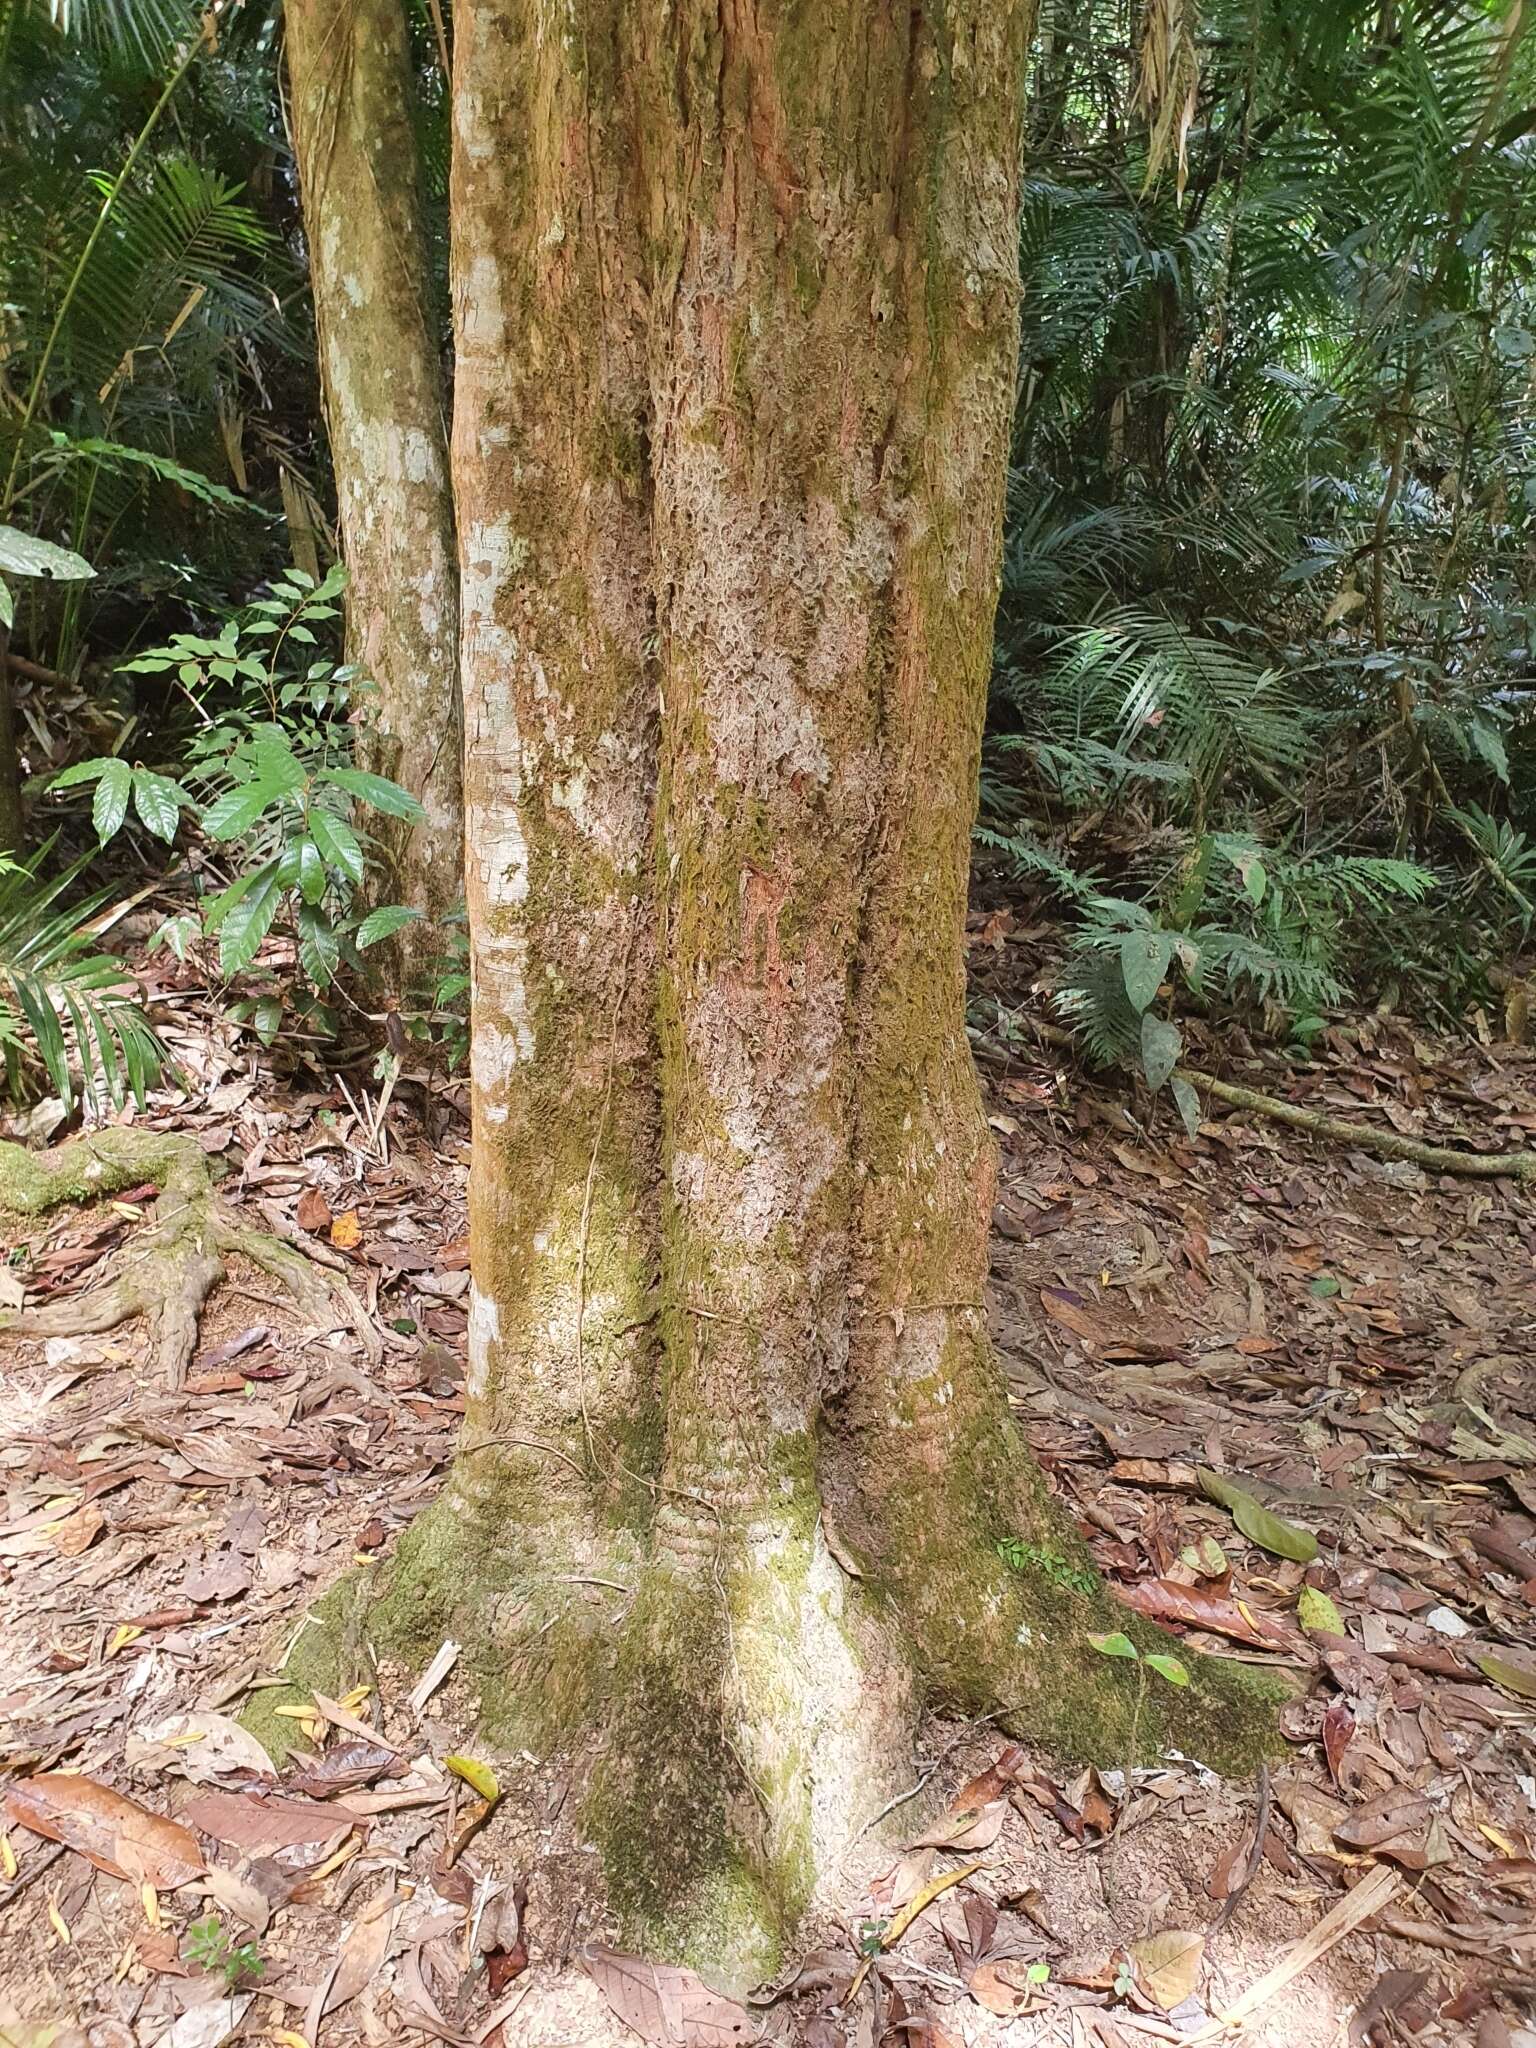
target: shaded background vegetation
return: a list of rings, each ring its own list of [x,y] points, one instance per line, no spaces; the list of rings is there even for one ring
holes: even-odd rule
[[[1330,1011],[1383,998],[1447,1024],[1522,1009],[1520,964],[1536,899],[1536,749],[1532,741],[1536,180],[1536,46],[1520,6],[1427,0],[1298,8],[1284,0],[1044,0],[1031,60],[1019,388],[980,838],[984,868],[1061,920],[1066,942],[1054,1002],[1096,1055],[1167,1075],[1180,1009],[1231,1010],[1303,1047]],[[12,881],[0,974],[33,973],[39,924],[52,934],[28,998],[69,1018],[48,960],[80,935],[49,890],[94,841],[101,777],[47,794],[71,763],[108,756],[176,777],[223,717],[289,725],[297,758],[333,773],[359,711],[348,678],[305,696],[304,666],[258,685],[228,654],[230,619],[324,574],[334,546],[303,244],[285,119],[280,8],[241,0],[205,18],[173,0],[0,0],[0,525],[76,554],[92,576],[14,575],[9,670],[29,866]],[[274,858],[271,817],[210,843],[190,802],[161,832],[130,808],[114,824],[187,900],[203,904]],[[419,119],[439,289],[446,270],[445,6],[411,0]],[[254,971],[270,920],[248,953],[211,944],[193,963],[231,984]],[[23,1082],[38,1026],[18,996],[0,1022]],[[282,961],[245,1005],[272,1027],[292,1010]],[[178,633],[223,651],[123,669]]]

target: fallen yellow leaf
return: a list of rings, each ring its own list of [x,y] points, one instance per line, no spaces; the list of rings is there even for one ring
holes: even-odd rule
[[[16,1857],[7,1832],[0,1829],[0,1872],[8,1881],[16,1878],[18,1867]]]
[[[470,1786],[490,1806],[499,1799],[500,1791],[498,1780],[489,1766],[478,1760],[460,1755],[449,1755],[444,1760],[446,1768]]]
[[[335,1217],[330,1225],[329,1238],[333,1246],[345,1250],[356,1248],[362,1240],[362,1227],[358,1212],[354,1208]]]
[[[979,1859],[954,1870],[942,1872],[917,1892],[914,1896],[894,1917],[879,1937],[879,1951],[885,1952],[890,1950],[920,1914],[940,1895],[985,1867],[984,1862]],[[844,2005],[850,2005],[859,1990],[875,1959],[874,1954],[863,1957],[844,1997]]]
[[[150,1929],[158,1931],[161,1925],[161,1919],[158,1900],[158,1894],[154,1886],[146,1882],[140,1886],[140,1896],[146,1922]]]
[[[107,1646],[105,1654],[109,1657],[114,1655],[140,1637],[144,1630],[139,1626],[122,1623],[116,1631]]]
[[[331,1874],[360,1851],[362,1844],[361,1839],[354,1834],[326,1860],[312,1871],[306,1873],[305,1878],[306,1885],[316,1882]]]
[[[47,1916],[60,1942],[66,1946],[72,1945],[72,1936],[69,1928],[60,1913],[55,1899],[51,1896],[47,1900]]]

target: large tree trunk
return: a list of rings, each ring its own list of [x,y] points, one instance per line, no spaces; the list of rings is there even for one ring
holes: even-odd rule
[[[1092,1651],[1087,1630],[1124,1627],[1012,1430],[982,1311],[994,1161],[964,1029],[962,936],[1016,357],[1018,130],[1028,9],[1023,0],[949,0],[945,6],[589,1],[557,30],[533,0],[485,0],[459,15],[453,208],[458,359],[453,468],[461,547],[475,1119],[469,1417],[450,1496],[417,1527],[375,1622],[386,1639],[430,1653],[445,1626],[477,1643],[487,1720],[507,1739],[597,1745],[585,1812],[631,1935],[739,1980],[762,1968],[825,1872],[909,1774],[913,1719],[925,1703],[1005,1715],[1048,1745],[1116,1760],[1166,1739],[1172,1690]],[[1250,1717],[1202,1666],[1180,1741],[1230,1755]],[[1023,1572],[997,1554],[1006,1536],[1035,1546]]]
[[[410,56],[403,0],[286,0],[285,17],[294,145],[300,180],[325,400],[348,578],[348,653],[377,687],[372,717],[359,736],[362,764],[397,781],[422,802],[425,817],[412,824],[369,814],[383,859],[374,894],[440,918],[460,896],[462,865],[461,724],[457,676],[457,583],[438,328],[428,288],[416,144],[411,117]],[[397,941],[396,969],[403,988],[420,979],[442,935],[413,925]]]

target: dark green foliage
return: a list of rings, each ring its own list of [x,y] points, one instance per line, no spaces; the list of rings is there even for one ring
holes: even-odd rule
[[[1200,75],[1181,190],[1173,144],[1117,5],[1065,0],[1044,10],[1033,79],[1033,150],[1023,223],[1022,366],[981,843],[1068,908],[1077,935],[1059,1003],[1100,1057],[1139,1058],[1145,1009],[1128,994],[1120,950],[1137,931],[1167,935],[1166,973],[1194,1000],[1293,1023],[1353,995],[1387,993],[1456,1010],[1526,933],[1532,914],[1530,685],[1536,661],[1531,379],[1536,356],[1536,41],[1517,10],[1471,3],[1313,8],[1216,0],[1180,12]]]
[[[163,1047],[146,1021],[126,966],[97,945],[97,927],[111,922],[116,889],[104,888],[81,895],[77,890],[86,862],[81,859],[47,880],[42,874],[54,845],[51,840],[28,861],[17,864],[0,857],[0,1056],[10,1092],[23,1093],[29,1068],[38,1066],[68,1111],[74,1101],[77,1074],[89,1102],[120,1106],[130,1093],[140,1105],[162,1070]]]

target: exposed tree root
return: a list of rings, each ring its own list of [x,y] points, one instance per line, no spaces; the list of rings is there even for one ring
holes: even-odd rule
[[[196,1348],[202,1307],[224,1273],[224,1257],[238,1253],[278,1280],[303,1316],[319,1324],[349,1321],[372,1351],[377,1344],[360,1304],[343,1282],[323,1274],[295,1249],[238,1223],[216,1196],[207,1159],[194,1138],[131,1128],[111,1128],[34,1154],[15,1144],[0,1144],[0,1211],[30,1217],[66,1201],[83,1201],[149,1183],[159,1188],[149,1232],[128,1253],[115,1276],[77,1298],[32,1311],[0,1312],[0,1331],[45,1336],[101,1334],[141,1314],[151,1322],[154,1354],[167,1385],[179,1387]]]
[[[1474,1153],[1459,1148],[1436,1146],[1400,1133],[1335,1117],[1185,1066],[1176,1068],[1176,1076],[1216,1099],[1303,1131],[1388,1158],[1406,1160],[1433,1172],[1470,1177],[1536,1179],[1536,1152]],[[1078,1042],[1071,1032],[1038,1019],[1033,1026],[1036,1035],[1049,1044],[1076,1050]]]
[[[1536,1152],[1475,1153],[1457,1148],[1436,1146],[1400,1133],[1334,1117],[1188,1068],[1180,1068],[1180,1075],[1195,1087],[1235,1107],[1245,1109],[1306,1132],[1357,1147],[1383,1157],[1409,1161],[1433,1172],[1473,1177],[1529,1179],[1536,1177]]]

